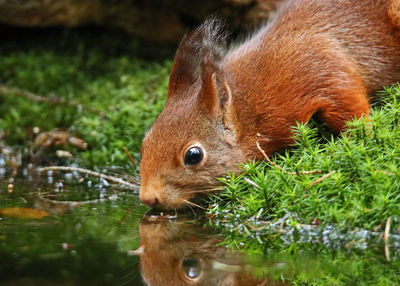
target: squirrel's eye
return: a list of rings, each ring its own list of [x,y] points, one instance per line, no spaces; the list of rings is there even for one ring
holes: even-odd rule
[[[184,273],[189,279],[194,279],[199,277],[202,271],[201,266],[198,260],[197,259],[189,258],[184,258],[182,261],[182,265]]]
[[[192,147],[186,151],[184,158],[184,164],[189,166],[198,164],[199,163],[202,161],[204,155],[202,149],[199,147]]]

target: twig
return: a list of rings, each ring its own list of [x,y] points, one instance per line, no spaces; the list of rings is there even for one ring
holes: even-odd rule
[[[352,240],[350,241],[344,245],[344,248],[349,248],[355,241],[356,240]]]
[[[259,227],[251,225],[248,225],[248,227],[257,231],[258,230],[262,229],[262,226]]]
[[[109,200],[111,199],[109,198],[95,199],[91,200],[79,201],[64,201],[54,200],[42,197],[43,196],[39,196],[40,200],[42,200],[42,201],[56,205],[62,205],[70,207],[75,207],[88,204],[95,204]]]
[[[381,224],[380,224],[374,228],[373,227],[373,231],[377,232],[376,231],[383,225]]]
[[[133,190],[137,190],[139,185],[135,185],[118,178],[106,175],[86,169],[73,167],[59,166],[51,166],[47,167],[39,168],[38,172],[42,172],[50,170],[70,171],[74,171],[87,174],[91,176],[94,176],[99,177],[112,182],[127,186]]]
[[[137,165],[135,161],[131,155],[128,150],[125,146],[123,146],[123,150],[127,156],[129,160],[136,169]]]
[[[58,105],[65,104],[70,106],[77,107],[81,106],[85,109],[97,114],[101,115],[105,115],[102,112],[89,106],[84,106],[76,100],[67,101],[63,98],[55,97],[48,97],[40,96],[28,91],[13,87],[11,87],[4,85],[0,84],[0,94],[6,94],[8,93],[31,100],[36,102],[52,104],[53,105]]]
[[[273,162],[261,147],[257,139],[256,142],[257,147],[267,161],[273,166],[284,172],[285,174],[292,175],[296,175],[303,174],[305,175],[318,173],[319,174],[323,172],[320,170],[307,171],[295,172],[288,172],[281,167],[277,165],[277,164]],[[257,133],[257,137],[261,137],[261,134]]]
[[[335,169],[334,171],[332,171],[317,179],[310,184],[310,187],[312,187],[321,182],[332,175],[336,173]]]
[[[385,256],[387,261],[388,261],[392,260],[390,259],[389,242],[389,235],[390,231],[391,217],[388,217],[386,222],[384,235],[385,251]]]
[[[65,102],[59,98],[51,97],[45,97],[39,96],[28,91],[27,91],[12,87],[9,87],[5,85],[0,85],[0,93],[2,94],[9,93],[14,95],[17,96],[23,97],[36,102],[42,102],[54,104],[61,104]]]
[[[375,172],[387,175],[395,175],[395,173],[382,170],[375,170]]]
[[[213,194],[209,194],[216,199],[221,200],[219,201],[223,201],[223,199],[218,196],[217,196]],[[211,207],[211,206],[212,205],[208,206]]]
[[[280,233],[281,232],[285,224],[285,219],[282,219],[279,229]]]
[[[253,181],[245,177],[243,179],[248,183],[252,185],[258,189],[260,189],[260,186]]]

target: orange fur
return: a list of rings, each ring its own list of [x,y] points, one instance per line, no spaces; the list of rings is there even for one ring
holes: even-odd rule
[[[261,147],[270,155],[293,144],[291,129],[297,122],[306,123],[315,113],[335,132],[343,131],[348,120],[369,113],[369,96],[382,87],[397,82],[400,78],[400,63],[399,0],[365,0],[361,1],[343,0],[289,0],[284,3],[274,18],[249,39],[225,52],[222,47],[223,39],[216,21],[208,21],[195,31],[184,38],[178,50],[171,73],[168,97],[164,109],[143,141],[141,169],[141,200],[149,205],[167,208],[177,208],[185,204],[183,200],[189,200],[199,194],[206,193],[219,185],[216,178],[237,169],[237,164],[253,159],[263,159],[255,144],[257,132],[262,134]],[[202,162],[195,166],[184,166],[183,159],[187,147],[195,143],[204,147],[205,156]]]

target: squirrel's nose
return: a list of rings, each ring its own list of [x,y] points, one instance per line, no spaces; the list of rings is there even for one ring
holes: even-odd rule
[[[156,206],[158,203],[158,198],[155,196],[150,195],[146,196],[141,195],[140,198],[141,201],[145,204],[152,208]]]
[[[142,202],[152,208],[156,206],[158,203],[158,201],[156,197],[152,198],[150,198],[142,199]]]

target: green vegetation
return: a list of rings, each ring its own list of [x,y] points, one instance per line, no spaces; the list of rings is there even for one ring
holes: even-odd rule
[[[208,211],[211,227],[222,229],[225,245],[254,254],[262,254],[269,261],[296,261],[284,276],[279,268],[269,269],[264,265],[255,271],[260,277],[268,273],[298,285],[400,285],[399,264],[400,250],[399,237],[390,237],[390,263],[384,253],[384,241],[378,236],[383,234],[387,220],[391,217],[391,234],[400,234],[400,86],[393,86],[382,93],[383,102],[373,108],[370,121],[361,120],[350,122],[348,131],[337,137],[316,122],[293,129],[298,141],[294,147],[282,154],[277,154],[271,158],[283,171],[265,162],[251,162],[244,165],[244,173],[222,178],[226,189],[216,197],[212,196]],[[137,169],[131,167],[122,149],[125,145],[138,163],[142,137],[162,108],[166,96],[170,59],[145,60],[139,56],[147,48],[122,34],[80,30],[73,33],[56,31],[22,36],[16,41],[4,41],[0,48],[0,85],[27,91],[48,99],[57,99],[58,103],[40,102],[3,89],[0,95],[0,144],[4,141],[15,150],[29,148],[34,140],[33,127],[39,127],[41,131],[50,131],[55,128],[61,128],[89,143],[87,151],[79,151],[71,147],[66,148],[75,156],[63,163],[73,163],[90,168],[117,166],[134,175]],[[16,277],[23,272],[40,277],[42,269],[50,269],[45,275],[72,278],[77,276],[95,280],[97,273],[111,273],[113,283],[120,269],[129,263],[136,267],[139,259],[126,256],[126,250],[138,247],[138,219],[146,210],[130,193],[118,193],[116,200],[81,206],[64,213],[45,218],[36,223],[12,218],[1,218],[0,255],[7,264],[0,266],[0,277],[11,273]],[[0,188],[0,209],[15,207],[37,208],[36,188],[29,194],[30,183],[24,190],[16,181],[14,194],[8,194],[4,188]],[[103,193],[87,185],[88,189],[67,189],[53,197],[55,190],[47,190],[53,199],[81,201],[100,197]],[[310,263],[306,265],[318,272],[308,272],[299,267],[304,260]],[[60,249],[63,242],[74,246],[71,250]],[[46,149],[46,156],[50,156],[56,149]],[[311,170],[320,170],[320,173],[301,174]],[[137,211],[140,216],[132,216]]]
[[[142,47],[134,40],[116,31],[110,39],[110,32],[92,30],[69,33],[57,30],[49,38],[49,32],[32,36],[28,32],[16,42],[4,42],[0,48],[0,83],[9,87],[15,87],[48,98],[56,98],[66,102],[59,104],[41,103],[17,95],[11,92],[0,94],[0,130],[4,131],[3,138],[10,145],[18,145],[26,146],[28,141],[32,140],[32,128],[36,126],[42,131],[49,131],[55,128],[65,128],[88,143],[88,151],[80,153],[73,150],[80,163],[89,166],[107,166],[116,165],[127,169],[129,165],[122,147],[126,146],[138,163],[141,141],[146,131],[162,108],[167,88],[170,64],[170,60],[154,61],[139,59],[138,55],[147,47]]]
[[[395,223],[400,215],[400,85],[386,89],[385,95],[386,101],[382,106],[373,108],[369,122],[363,119],[350,122],[348,131],[336,138],[331,135],[318,134],[318,129],[314,126],[299,126],[294,130],[297,142],[294,147],[282,154],[278,154],[272,158],[273,162],[282,167],[284,171],[265,162],[260,164],[250,163],[244,165],[244,173],[238,176],[233,175],[222,180],[226,186],[224,192],[219,196],[226,199],[222,202],[212,196],[214,206],[209,213],[220,213],[227,209],[232,218],[238,215],[245,219],[254,215],[269,220],[281,218],[290,213],[293,224],[298,223],[311,224],[319,222],[334,224],[340,228],[349,228],[360,227],[366,229],[372,229],[385,222],[391,216]],[[307,174],[301,172],[320,169],[321,173]],[[318,179],[326,174],[330,175],[318,183]],[[295,172],[299,174],[290,175],[286,172]]]
[[[310,276],[306,272],[300,273],[288,279],[295,285],[396,285],[400,283],[399,261],[400,175],[400,85],[386,89],[381,95],[384,102],[373,108],[369,121],[363,119],[350,122],[348,131],[336,138],[314,122],[306,126],[299,126],[293,130],[298,140],[294,147],[282,154],[277,154],[270,159],[284,170],[265,162],[244,164],[244,173],[237,176],[233,174],[221,179],[225,186],[224,190],[218,197],[214,196],[210,197],[211,205],[208,210],[211,225],[221,229],[226,239],[223,244],[229,247],[278,259],[300,257],[305,261],[314,261],[319,274]],[[391,221],[391,234],[396,234],[389,239],[391,250],[385,257],[383,235],[389,217]],[[301,171],[320,170],[322,173],[303,174]],[[269,269],[261,269],[262,274]]]
[[[53,164],[68,165],[73,164],[91,169],[111,169],[115,166],[127,173],[134,175],[137,169],[132,167],[122,149],[125,145],[137,162],[139,162],[141,140],[162,107],[166,94],[171,59],[169,55],[156,59],[145,59],[147,47],[123,33],[92,28],[73,30],[54,29],[36,30],[14,29],[3,31],[3,27],[0,54],[0,211],[15,208],[37,209],[45,211],[50,215],[41,219],[15,218],[0,213],[0,271],[1,283],[20,285],[143,285],[142,279],[138,273],[139,256],[128,256],[126,251],[136,249],[139,244],[139,222],[148,209],[142,204],[134,192],[112,187],[98,179],[69,172],[49,178],[45,176],[38,178],[32,167],[26,167],[28,162],[45,166]],[[32,148],[35,137],[33,128],[46,132],[59,128],[87,142],[88,150],[81,151],[71,146],[61,146]],[[23,179],[4,177],[4,163],[8,163],[8,150],[12,150],[12,156],[22,152],[24,163],[18,167],[19,175],[25,174]],[[57,149],[66,149],[75,156],[70,159],[55,158]],[[20,91],[26,91],[45,99],[26,96]],[[6,187],[12,181],[14,186],[13,192],[9,193]],[[5,144],[13,148],[2,149]]]

